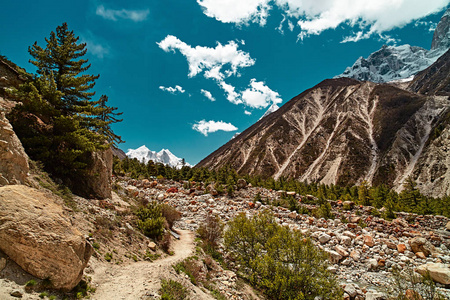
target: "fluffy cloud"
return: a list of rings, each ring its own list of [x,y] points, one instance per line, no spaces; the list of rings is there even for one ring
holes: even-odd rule
[[[238,50],[238,44],[232,40],[225,45],[218,43],[215,48],[199,46],[193,47],[185,43],[173,35],[168,35],[165,39],[158,43],[157,43],[160,48],[166,52],[178,50],[181,54],[185,56],[189,65],[189,77],[193,77],[202,72],[206,78],[216,79],[220,81],[227,77],[238,74],[238,69],[254,65],[255,61],[251,58],[249,54],[241,50]]]
[[[246,115],[250,115],[253,114],[249,111],[245,110],[244,113]]]
[[[259,82],[255,79],[251,79],[250,83],[250,87],[243,91],[241,97],[243,102],[248,106],[255,108],[264,108],[273,103],[277,104],[282,102],[280,95],[276,92],[272,90],[267,86],[266,86],[264,82]]]
[[[228,123],[221,121],[213,121],[211,120],[209,121],[202,120],[193,125],[192,129],[193,129],[201,133],[207,137],[208,133],[212,133],[218,131],[224,131],[228,132],[233,131],[237,131],[235,130],[239,129],[230,123]]]
[[[127,19],[136,22],[144,21],[147,17],[149,13],[149,9],[143,10],[129,10],[123,9],[119,10],[109,9],[105,8],[103,5],[99,5],[96,10],[96,14],[104,18],[109,20],[116,21],[119,19]]]
[[[211,101],[213,101],[213,102],[217,100],[212,96],[211,92],[207,91],[208,90],[201,89],[201,93],[207,98]]]
[[[277,104],[283,102],[279,94],[271,89],[262,82],[255,79],[251,79],[250,83],[248,88],[241,92],[236,92],[233,86],[224,82],[221,82],[220,85],[225,92],[227,96],[227,100],[234,104],[243,104],[249,107],[260,109],[264,108],[268,106],[272,103]]]
[[[170,94],[184,93],[185,91],[181,86],[177,85],[174,87],[169,87],[159,86],[159,90],[160,89],[167,92],[172,93]]]
[[[363,0],[324,0],[320,1],[314,0],[253,0],[249,1],[235,0],[197,0],[207,16],[215,18],[220,21],[226,23],[244,24],[254,22],[264,26],[270,10],[276,5],[290,19],[295,20],[300,30],[299,38],[303,39],[308,36],[318,34],[328,29],[334,29],[343,23],[361,29],[356,34],[355,39],[347,38],[354,41],[371,36],[373,34],[379,34],[397,27],[401,27],[409,23],[441,10],[448,5],[448,0]],[[276,29],[282,31],[282,26]],[[292,28],[292,23],[287,25]]]
[[[239,76],[238,72],[240,68],[249,67],[255,64],[255,60],[250,57],[249,53],[239,50],[237,42],[231,41],[225,45],[219,44],[214,48],[199,46],[192,47],[174,36],[168,35],[166,38],[157,44],[163,50],[168,52],[177,50],[186,57],[189,67],[188,77],[193,77],[202,73],[205,78],[211,79],[215,80],[225,93],[227,100],[234,104],[243,104],[250,107],[259,109],[267,107],[271,103],[280,103],[282,100],[277,92],[275,92],[266,86],[264,82],[259,82],[254,79],[251,80],[248,88],[241,92],[237,92],[234,86],[225,82],[225,79],[233,75]],[[215,100],[209,91],[201,90],[202,94],[212,101]],[[240,44],[244,44],[243,40]]]
[[[197,0],[197,3],[203,8],[204,14],[210,17],[215,18],[220,21],[226,23],[246,24],[251,22],[260,24],[263,27],[269,14],[270,7],[268,3],[270,0],[206,0]]]

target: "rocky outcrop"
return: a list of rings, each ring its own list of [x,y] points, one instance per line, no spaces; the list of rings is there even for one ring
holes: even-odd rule
[[[26,180],[29,169],[28,158],[20,141],[13,130],[12,126],[6,118],[4,112],[0,111],[0,186],[11,184],[23,184]]]
[[[69,290],[76,286],[81,279],[83,272],[93,251],[92,247],[64,214],[61,206],[56,203],[52,196],[36,189],[20,185],[0,187],[0,249],[25,270],[35,276],[42,279],[49,278],[55,288]]]
[[[76,178],[71,185],[72,191],[77,194],[84,197],[102,199],[111,198],[111,182],[113,159],[113,153],[110,147],[108,150],[91,153],[90,162],[88,166],[87,174],[82,178]]]
[[[450,8],[448,8],[442,17],[435,30],[433,36],[432,44],[431,46],[431,50],[442,48],[449,48],[450,46]]]

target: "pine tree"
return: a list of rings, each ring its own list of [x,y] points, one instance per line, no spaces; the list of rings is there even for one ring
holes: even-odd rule
[[[51,32],[50,37],[45,39],[47,43],[44,49],[35,42],[33,46],[29,47],[29,52],[33,59],[29,61],[37,67],[37,75],[30,76],[30,80],[19,88],[16,92],[17,99],[22,102],[12,113],[11,121],[28,154],[35,160],[39,160],[44,164],[44,168],[54,176],[68,182],[75,183],[77,177],[81,176],[90,162],[91,153],[100,150],[106,149],[112,144],[121,142],[120,137],[114,134],[109,124],[122,121],[115,118],[121,114],[114,111],[118,108],[105,106],[108,99],[105,95],[98,101],[91,100],[95,93],[91,91],[100,75],[90,75],[84,74],[90,67],[87,60],[82,58],[87,52],[86,43],[78,43],[78,39],[65,23],[56,28],[56,32]]]

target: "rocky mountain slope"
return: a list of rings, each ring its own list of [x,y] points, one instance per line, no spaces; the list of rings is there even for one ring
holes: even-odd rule
[[[450,48],[450,7],[442,17],[435,30],[430,51],[423,48],[409,45],[391,46],[384,45],[381,49],[371,54],[366,58],[360,57],[351,67],[347,67],[345,71],[341,74],[336,76],[336,78],[342,77],[346,77],[364,81],[370,81],[378,83],[382,83],[397,80],[405,80],[418,73],[432,64],[444,53]]]
[[[177,168],[181,168],[183,166],[187,166],[191,165],[185,162],[184,161],[184,165],[183,164],[183,159],[177,157],[173,154],[167,149],[163,149],[158,152],[150,150],[144,145],[136,149],[129,149],[126,155],[130,158],[135,158],[142,162],[146,163],[151,160],[156,163],[162,163],[169,166]]]
[[[278,110],[255,124],[200,162],[197,166],[215,168],[230,164],[240,172],[254,175],[295,178],[304,181],[317,181],[327,184],[351,185],[360,183],[364,180],[371,184],[377,185],[383,183],[400,188],[405,178],[411,175],[417,174],[418,161],[427,154],[430,135],[449,110],[450,104],[446,88],[439,83],[448,79],[450,72],[447,61],[448,53],[419,78],[412,82],[410,89],[402,89],[393,85],[359,81],[348,78],[342,78],[326,80],[295,97]],[[435,161],[446,175],[450,172],[443,162]],[[424,95],[413,91],[430,90],[431,95]],[[450,188],[439,189],[439,195],[450,192]],[[440,185],[434,180],[433,186]],[[446,147],[438,147],[443,152]]]

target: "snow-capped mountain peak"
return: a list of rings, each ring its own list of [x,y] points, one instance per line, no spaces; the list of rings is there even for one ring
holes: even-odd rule
[[[136,149],[128,149],[128,152],[126,153],[127,157],[132,158],[137,158],[140,162],[147,163],[151,160],[156,163],[162,163],[169,166],[177,168],[181,168],[183,165],[183,159],[179,158],[173,154],[167,149],[163,149],[159,152],[153,151],[149,149],[144,145]],[[184,166],[192,166],[188,163],[184,162]]]
[[[409,45],[389,46],[385,45],[380,49],[372,53],[367,58],[359,57],[351,67],[347,67],[342,74],[335,76],[335,78],[343,77],[347,77],[363,81],[370,81],[380,83],[402,80],[410,77],[425,69],[432,64],[450,48],[450,9],[448,9],[437,26],[433,38],[431,50],[427,50],[423,48]]]

